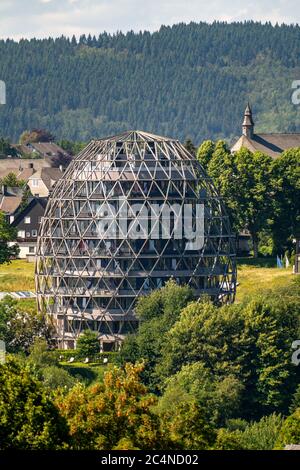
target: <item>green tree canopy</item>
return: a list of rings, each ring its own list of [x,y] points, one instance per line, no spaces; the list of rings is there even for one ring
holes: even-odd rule
[[[202,143],[197,150],[196,157],[197,155],[197,160],[198,160],[205,170],[207,170],[209,162],[210,162],[212,158],[215,151],[215,144],[212,140],[207,140],[202,142]]]
[[[50,341],[52,334],[52,328],[42,313],[25,311],[19,307],[18,301],[7,295],[3,300],[0,301],[0,332],[1,338],[5,341],[8,352],[20,352],[18,351],[28,352],[37,338],[45,338]]]
[[[55,140],[55,139],[51,132],[48,131],[43,129],[33,129],[31,130],[25,130],[21,135],[19,140],[20,144],[24,144],[42,142],[51,142]]]
[[[277,24],[241,21],[229,23],[223,22],[178,24],[171,26],[163,26],[151,34],[147,31],[110,34],[103,32],[97,37],[82,36],[79,40],[62,36],[58,38],[33,39],[26,41],[0,40],[0,78],[10,84],[9,100],[6,105],[1,107],[0,124],[3,133],[16,141],[21,132],[36,123],[48,129],[60,139],[66,137],[75,141],[87,141],[92,138],[115,134],[134,128],[178,138],[182,141],[188,136],[198,145],[203,139],[231,139],[240,136],[243,112],[248,98],[252,101],[255,111],[255,117],[263,132],[295,132],[299,127],[300,118],[297,106],[290,105],[291,88],[286,84],[292,81],[299,63],[300,49],[299,41],[300,27],[296,24]]]
[[[2,137],[0,137],[0,158],[6,158],[9,156],[13,157],[17,157],[17,152],[15,148],[11,146],[11,145],[9,140]]]
[[[229,151],[223,142],[219,142],[216,146],[213,156],[209,162],[208,167],[208,173],[213,179],[229,211],[234,229],[237,231],[247,229],[251,235],[255,258],[258,254],[258,249],[259,233],[264,229],[269,227],[274,217],[274,189],[272,167],[272,158],[258,152],[253,153],[244,148],[232,154]]]
[[[94,356],[101,351],[100,350],[99,334],[96,332],[86,329],[79,337],[77,341],[77,345],[76,349],[77,349],[79,355],[83,357],[89,357]]]
[[[289,416],[284,422],[280,431],[278,439],[276,443],[276,449],[283,449],[287,445],[293,444],[300,445],[300,408],[297,408],[292,415]]]
[[[241,393],[243,386],[236,377],[229,375],[221,379],[216,379],[211,371],[201,362],[196,362],[184,366],[176,374],[168,378],[166,382],[164,393],[159,401],[158,409],[163,414],[172,410],[176,413],[179,405],[192,402],[196,403],[203,410],[203,415],[209,423],[214,426],[224,425],[227,420],[237,415],[240,410],[240,403]]]
[[[196,156],[196,150],[197,150],[195,146],[190,138],[189,138],[184,142],[184,146],[189,153],[194,156]]]
[[[10,187],[18,187],[22,188],[26,186],[26,182],[27,181],[18,179],[15,173],[13,172],[9,172],[5,177],[0,180],[0,184],[3,185]]]
[[[202,408],[194,401],[186,401],[184,402],[178,403],[176,408],[165,410],[161,417],[164,424],[169,430],[171,438],[177,449],[192,450],[207,450],[213,447],[216,438],[216,434],[215,430],[209,422],[207,418],[207,414],[206,410]]]
[[[167,431],[162,429],[158,416],[151,411],[156,402],[156,398],[148,393],[146,387],[141,383],[140,376],[143,366],[127,364],[124,369],[113,368],[105,373],[103,382],[90,387],[85,387],[81,384],[76,385],[66,396],[62,395],[57,396],[56,402],[62,414],[66,419],[70,428],[71,441],[73,449],[88,449],[107,450],[118,448],[158,449],[164,449],[171,445]]]
[[[169,329],[178,319],[181,311],[193,298],[193,294],[192,289],[187,286],[178,286],[174,280],[170,280],[164,287],[151,293],[147,296],[142,297],[137,301],[136,311],[140,321],[140,325],[138,334],[130,335],[125,339],[119,356],[119,360],[121,364],[128,362],[134,363],[139,360],[145,360],[146,366],[143,375],[144,382],[154,391],[158,385],[158,379],[154,371],[156,364],[158,364],[161,358],[161,350],[165,334]]]
[[[226,428],[221,428],[218,430],[216,442],[214,448],[218,450],[272,450],[277,442],[284,418],[274,413],[270,415],[262,417],[260,421],[250,423],[244,422],[240,429],[233,429],[231,424]]]
[[[273,163],[273,179],[276,185],[275,187],[274,222],[272,229],[275,245],[279,252],[283,253],[285,249],[292,249],[292,239],[300,235],[300,149],[291,149],[284,152],[280,158],[276,159]]]
[[[16,229],[9,224],[5,215],[1,210],[0,212],[0,264],[7,263],[11,262],[11,258],[16,257],[19,253],[20,250],[17,244],[12,245],[8,243],[15,240],[17,234]]]
[[[67,139],[63,139],[58,142],[58,145],[71,155],[77,155],[87,144],[87,142],[74,142]]]
[[[41,383],[35,377],[29,367],[23,366],[15,359],[8,359],[5,365],[0,365],[0,450],[10,449],[35,450],[53,450],[65,447],[68,441],[68,429],[65,419],[61,417],[59,412]]]
[[[202,362],[211,372],[216,379],[220,381],[229,376],[235,377],[243,386],[240,409],[245,417],[258,418],[267,413],[278,411],[286,412],[297,383],[297,376],[295,368],[291,362],[291,344],[299,328],[299,304],[296,299],[279,298],[259,297],[243,304],[218,308],[209,303],[192,303],[184,309],[179,319],[164,337],[160,363],[156,367],[156,373],[163,379],[178,373],[183,367],[193,363]]]

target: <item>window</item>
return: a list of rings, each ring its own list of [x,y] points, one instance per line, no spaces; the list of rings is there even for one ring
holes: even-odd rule
[[[29,253],[31,254],[35,253],[35,246],[29,246]]]
[[[39,181],[41,180],[37,179],[32,179],[32,186],[35,187],[39,186]]]
[[[30,232],[26,232],[26,238],[30,238],[31,237],[31,233]]]
[[[25,217],[24,222],[26,224],[30,224],[31,222],[31,218],[29,217]]]
[[[149,251],[154,251],[155,249],[155,247],[154,240],[149,240]]]
[[[25,238],[25,231],[23,230],[21,230],[17,232],[17,237],[20,238]]]
[[[32,230],[31,233],[32,237],[37,237],[37,230]]]

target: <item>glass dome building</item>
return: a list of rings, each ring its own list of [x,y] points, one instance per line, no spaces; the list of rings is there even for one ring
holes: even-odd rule
[[[218,303],[233,301],[236,287],[235,242],[226,212],[213,184],[197,161],[179,141],[138,131],[131,131],[112,137],[92,141],[70,164],[63,177],[55,186],[50,196],[41,225],[38,239],[36,269],[36,289],[39,310],[51,316],[55,325],[57,345],[62,348],[76,348],[76,340],[83,330],[88,328],[99,333],[99,339],[102,349],[117,348],[127,333],[135,330],[139,324],[135,315],[135,305],[137,298],[161,287],[172,277],[179,285],[188,284],[194,290],[195,300],[205,294]]]

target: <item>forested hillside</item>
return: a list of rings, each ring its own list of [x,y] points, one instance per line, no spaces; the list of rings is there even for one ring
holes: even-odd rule
[[[7,83],[7,104],[0,107],[0,135],[16,140],[25,128],[47,128],[59,139],[87,140],[92,137],[108,135],[133,127],[184,139],[190,136],[197,145],[204,139],[231,138],[239,135],[243,110],[246,102],[250,100],[254,108],[257,130],[264,131],[300,131],[300,109],[291,102],[291,82],[300,78],[300,26],[275,26],[251,22],[246,23],[181,24],[170,27],[161,27],[159,31],[152,34],[148,32],[110,35],[103,33],[98,38],[82,36],[79,41],[65,38],[40,40],[0,41],[0,79]]]

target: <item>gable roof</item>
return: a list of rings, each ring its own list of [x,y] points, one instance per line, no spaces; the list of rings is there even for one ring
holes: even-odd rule
[[[69,155],[67,152],[55,143],[53,142],[41,142],[37,143],[30,143],[30,146],[36,151],[41,154],[45,156]]]
[[[51,166],[51,162],[44,159],[32,159],[9,158],[5,159],[0,159],[0,179],[6,176],[10,173],[15,173],[20,180],[19,175],[23,173],[23,179],[27,179],[32,175],[32,170],[36,171],[42,168]]]
[[[18,224],[32,209],[34,206],[39,205],[44,209],[46,208],[47,202],[47,198],[39,197],[32,197],[26,207],[24,207],[22,211],[19,212],[12,224],[14,226]]]
[[[37,171],[33,168],[24,168],[17,176],[17,177],[19,180],[23,180],[27,181],[31,175],[32,175]]]
[[[232,146],[231,151],[234,152],[244,147],[253,152],[259,151],[272,157],[273,158],[279,157],[282,152],[287,149],[300,147],[300,133],[282,133],[284,134],[276,133],[271,133],[269,134],[266,133],[262,134],[253,134],[252,138],[244,135],[241,136],[236,143]]]
[[[47,167],[49,168],[43,168],[37,171],[32,175],[28,178],[29,181],[35,179],[41,179],[47,188],[48,189],[52,188],[53,183],[57,181],[62,177],[63,173],[59,168],[53,168]]]
[[[13,147],[20,153],[26,155],[30,155],[33,153],[37,153],[43,157],[60,156],[58,155],[70,156],[69,153],[57,144],[53,142],[31,142],[27,144],[12,144],[12,148]]]
[[[270,157],[275,158],[279,157],[283,151],[293,148],[300,148],[300,133],[254,133],[254,124],[251,107],[250,107],[249,102],[244,112],[244,116],[242,124],[242,135],[234,144],[231,148],[231,152],[236,152],[242,148],[246,148],[252,152],[260,152],[270,156]]]
[[[20,158],[12,159],[8,159],[0,159],[0,178],[4,178],[10,173],[14,173],[19,180],[23,180],[28,181],[31,177],[31,176],[48,180],[50,179],[56,182],[63,175],[60,169],[56,167],[52,167],[50,159],[18,159]]]
[[[47,168],[43,168],[41,171],[42,177],[44,176],[48,176],[52,180],[56,181],[60,179],[62,177],[63,173],[60,169],[60,168],[53,167],[49,167]]]
[[[3,195],[0,201],[0,211],[4,212],[5,214],[10,215],[14,213],[19,207],[22,201],[22,197],[20,196]]]

